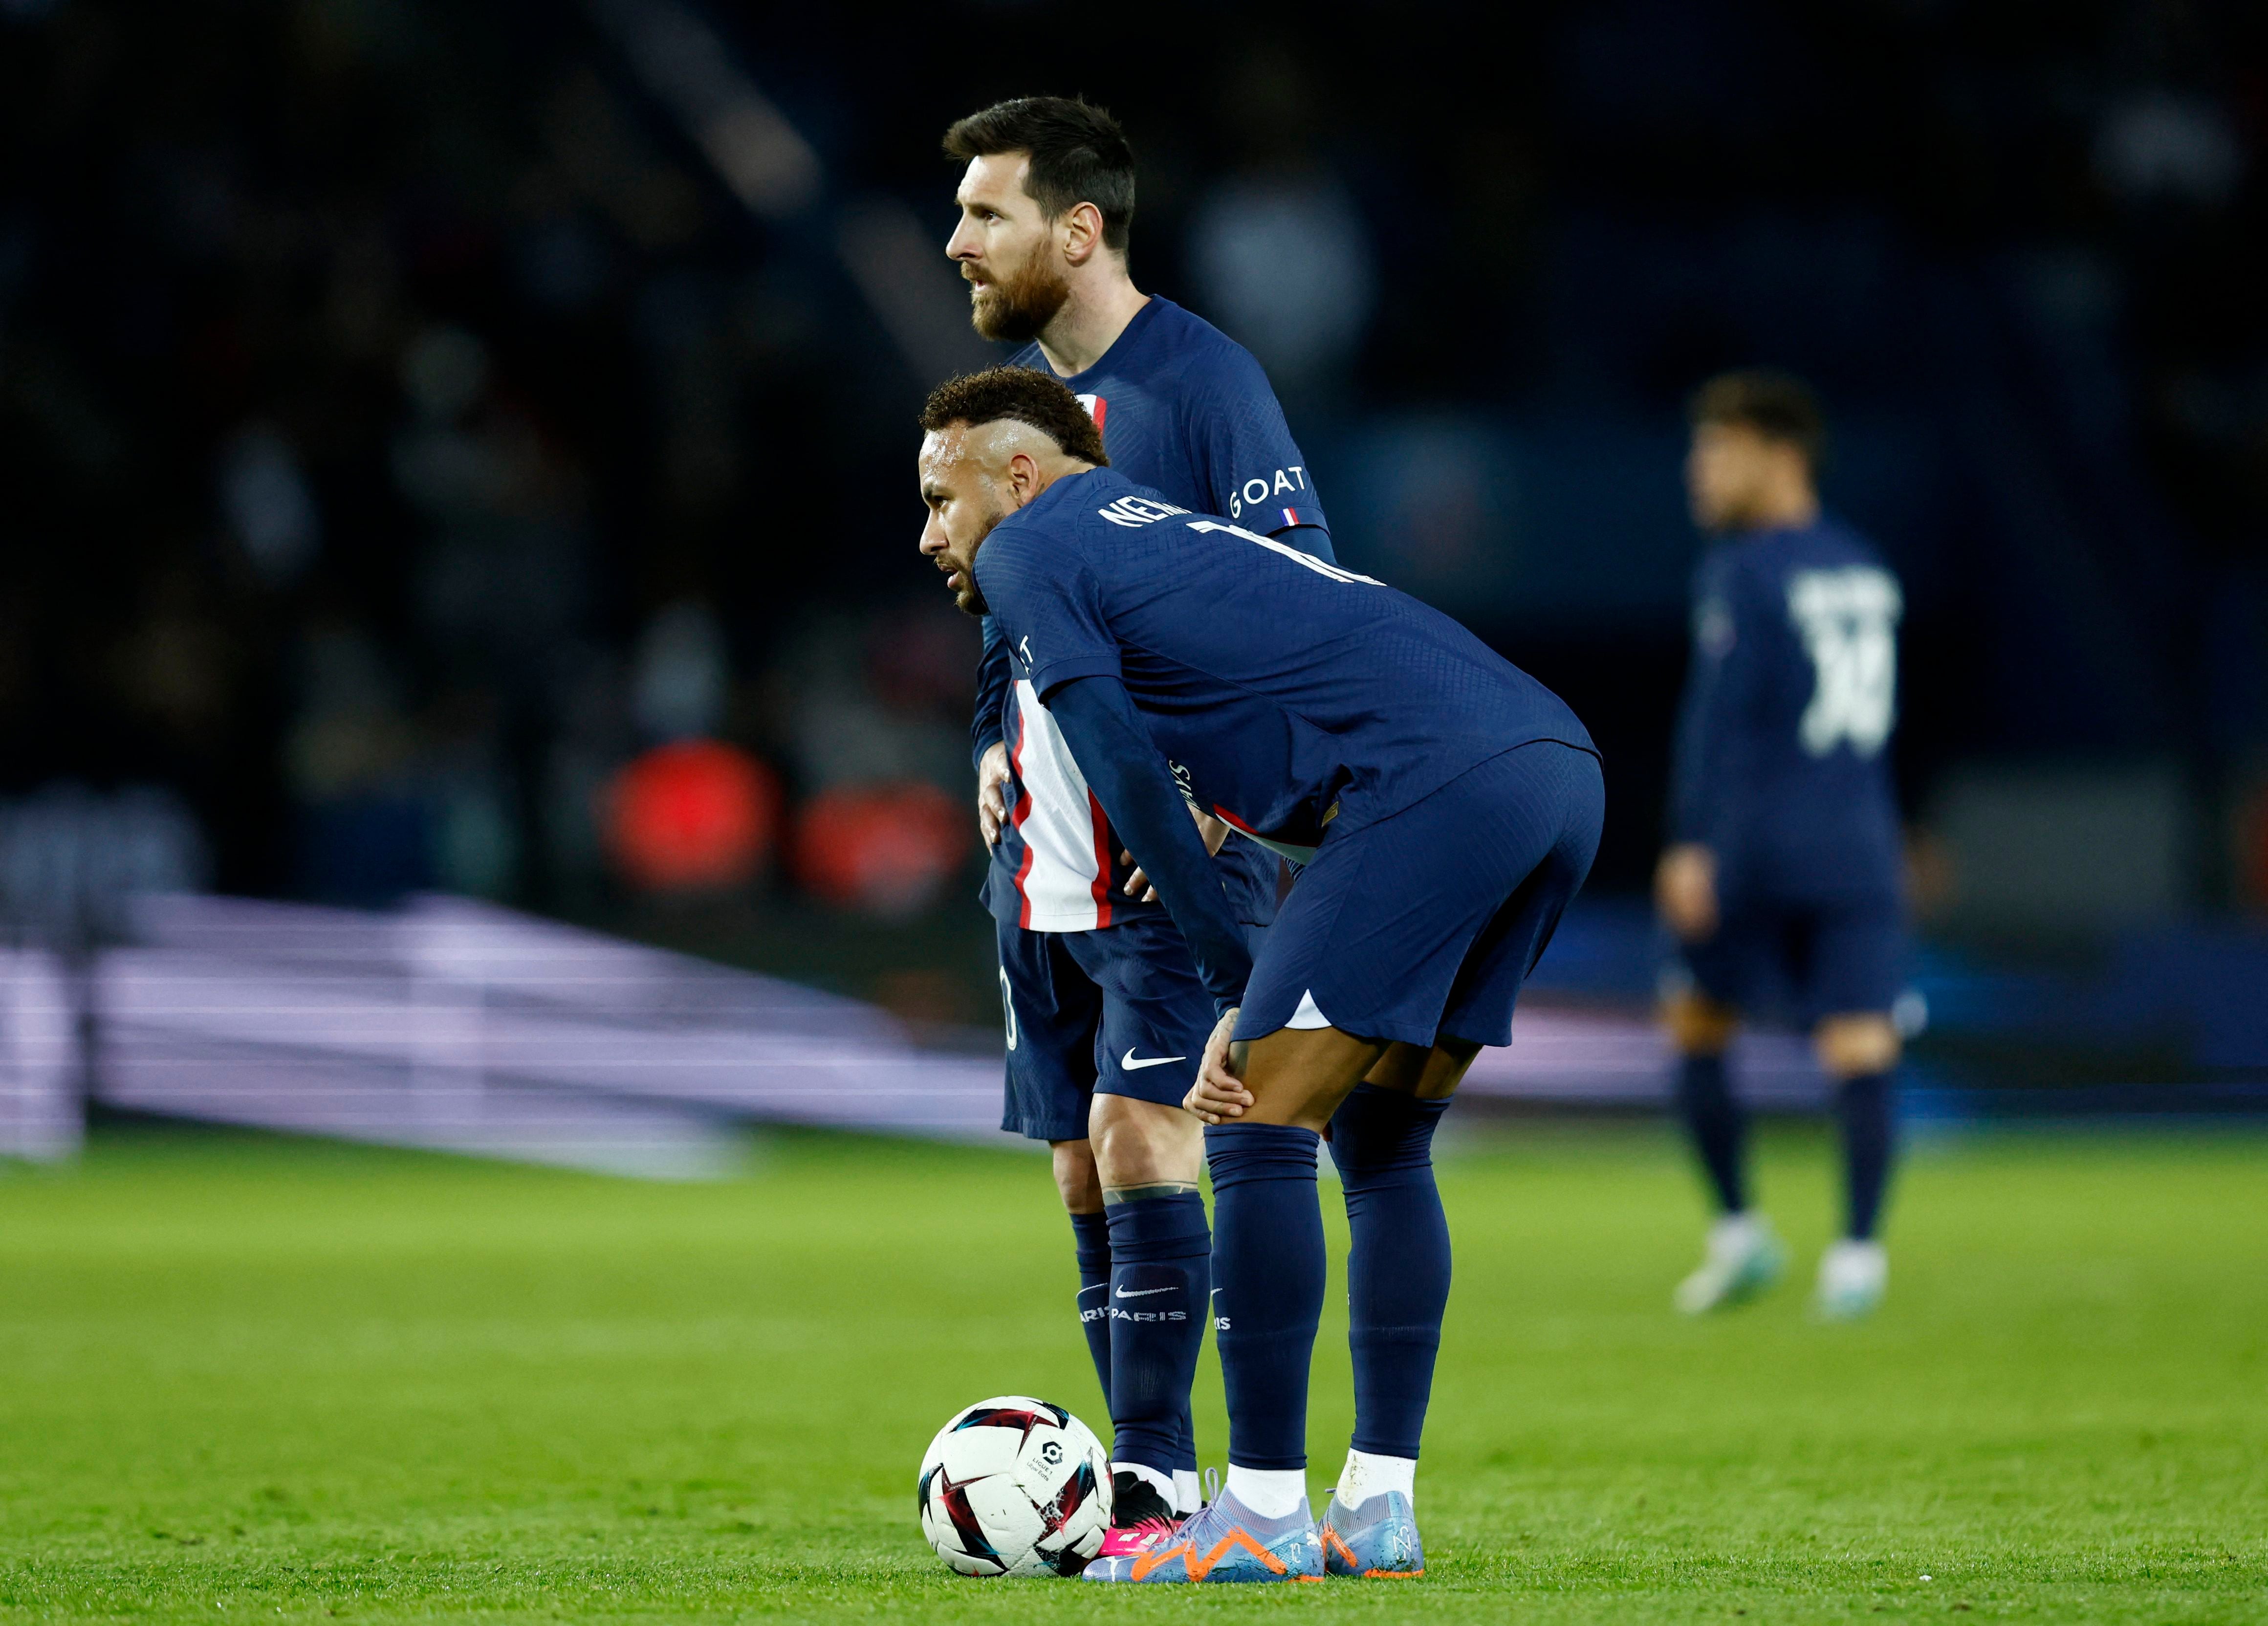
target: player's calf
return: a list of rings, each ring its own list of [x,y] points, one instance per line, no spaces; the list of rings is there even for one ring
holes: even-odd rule
[[[1211,1239],[1197,1182],[1202,1144],[1197,1123],[1178,1108],[1123,1096],[1097,1095],[1090,1129],[1103,1188],[1112,1269],[1104,1305],[1108,1329],[1114,1477],[1121,1490],[1105,1552],[1138,1552],[1172,1527],[1178,1506],[1176,1479],[1185,1462],[1193,1479],[1187,1404],[1209,1309]]]
[[[1432,1137],[1449,1102],[1446,1094],[1429,1100],[1367,1081],[1352,1093],[1333,1118],[1330,1150],[1340,1173],[1351,1232],[1347,1290],[1356,1405],[1354,1446],[1319,1533],[1332,1574],[1409,1576],[1424,1568],[1409,1503],[1451,1279],[1450,1239],[1430,1159]],[[1462,1046],[1443,1058],[1440,1081],[1453,1088],[1474,1048]],[[1383,1064],[1371,1077],[1418,1084],[1426,1076],[1411,1056],[1401,1077]]]

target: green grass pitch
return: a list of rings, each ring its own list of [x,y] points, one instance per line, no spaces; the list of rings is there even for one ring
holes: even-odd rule
[[[1658,1126],[1471,1125],[1442,1161],[1458,1276],[1418,1491],[1432,1572],[1418,1583],[1137,1589],[954,1579],[919,1541],[911,1488],[920,1447],[951,1410],[993,1393],[1026,1391],[1099,1409],[1071,1311],[1070,1249],[1042,1161],[1025,1155],[796,1135],[758,1143],[745,1180],[674,1188],[247,1136],[112,1130],[74,1172],[0,1176],[0,1615],[26,1620],[784,1619],[1013,1622],[1288,1611],[1368,1619],[1571,1622],[1870,1621],[2260,1622],[2268,1613],[2268,1145],[2260,1134],[1981,1136],[1918,1145],[1896,1197],[1891,1303],[1871,1325],[1827,1328],[1806,1320],[1800,1277],[1752,1310],[1697,1325],[1670,1313],[1668,1291],[1697,1251],[1700,1209],[1678,1150]],[[1832,1183],[1823,1137],[1788,1129],[1765,1137],[1763,1189],[1804,1267],[1826,1234]],[[1348,1428],[1346,1365],[1336,1288],[1315,1372],[1312,1487],[1327,1485]],[[1209,1348],[1200,1398],[1205,1457],[1222,1456],[1219,1379]]]

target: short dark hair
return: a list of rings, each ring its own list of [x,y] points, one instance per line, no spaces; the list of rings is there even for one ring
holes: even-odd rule
[[[1803,381],[1786,372],[1760,369],[1729,372],[1711,379],[1694,394],[1688,411],[1690,423],[1696,427],[1711,424],[1742,427],[1764,438],[1794,445],[1815,472],[1826,454],[1826,424],[1817,397]]]
[[[1108,112],[1077,98],[1029,97],[1008,99],[955,121],[944,135],[944,153],[956,162],[1018,151],[1030,155],[1025,188],[1052,221],[1082,202],[1093,203],[1102,217],[1104,246],[1119,253],[1126,250],[1136,203],[1134,158],[1123,131]]]
[[[920,428],[931,434],[959,423],[975,426],[1005,420],[1019,421],[1049,436],[1064,453],[1101,467],[1109,464],[1099,429],[1075,394],[1055,377],[1027,367],[1002,365],[946,380],[930,394],[920,415]]]

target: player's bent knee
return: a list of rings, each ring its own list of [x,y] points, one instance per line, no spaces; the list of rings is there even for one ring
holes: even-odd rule
[[[1723,1053],[1729,1046],[1740,1025],[1737,1012],[1689,990],[1668,996],[1661,1004],[1661,1019],[1675,1048],[1682,1055],[1715,1055]]]
[[[1426,1100],[1444,1099],[1453,1094],[1482,1047],[1477,1041],[1444,1036],[1430,1047],[1397,1041],[1388,1045],[1361,1082]]]
[[[1814,1031],[1814,1049],[1822,1070],[1837,1078],[1856,1078],[1889,1071],[1900,1059],[1902,1046],[1894,1022],[1887,1013],[1860,1013],[1832,1016],[1822,1019]]]
[[[1086,1139],[1050,1142],[1054,1176],[1067,1212],[1100,1212],[1103,1207],[1102,1187],[1091,1143]]]
[[[1164,1183],[1194,1183],[1198,1180],[1204,1159],[1201,1122],[1178,1107],[1127,1097],[1097,1094],[1090,1113],[1090,1142],[1099,1189],[1106,1192]]]

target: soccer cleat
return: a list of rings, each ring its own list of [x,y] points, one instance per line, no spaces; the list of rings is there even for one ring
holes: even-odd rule
[[[1814,1303],[1815,1313],[1827,1321],[1850,1321],[1863,1318],[1876,1309],[1884,1297],[1887,1282],[1887,1254],[1880,1242],[1846,1239],[1832,1244],[1821,1257]]]
[[[1182,1520],[1153,1487],[1138,1475],[1121,1470],[1114,1475],[1112,1523],[1107,1531],[1095,1559],[1138,1556],[1169,1544]]]
[[[1424,1554],[1410,1499],[1399,1491],[1385,1491],[1366,1498],[1357,1509],[1350,1509],[1334,1494],[1317,1531],[1328,1574],[1373,1578],[1416,1578],[1425,1573]]]
[[[1098,1556],[1083,1571],[1086,1580],[1134,1582],[1320,1582],[1325,1575],[1322,1549],[1305,1498],[1292,1513],[1280,1519],[1263,1519],[1245,1508],[1233,1492],[1225,1492],[1203,1510],[1182,1522],[1168,1541],[1134,1554]]]
[[[1704,1263],[1680,1284],[1673,1298],[1675,1307],[1685,1313],[1697,1315],[1742,1302],[1766,1290],[1778,1281],[1784,1267],[1784,1249],[1763,1217],[1742,1213],[1720,1218],[1710,1230]]]

